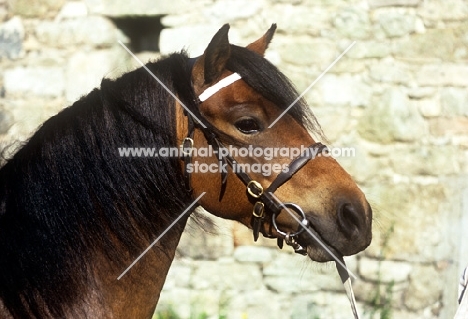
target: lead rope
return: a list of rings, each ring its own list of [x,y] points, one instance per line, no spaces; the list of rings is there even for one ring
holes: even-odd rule
[[[468,266],[464,271],[463,275],[460,280],[459,301],[459,306],[455,315],[454,319],[464,319],[468,318]]]
[[[342,263],[334,262],[336,263],[336,267],[342,282],[346,291],[347,296],[350,302],[351,308],[355,319],[359,319],[359,315],[357,311],[356,302],[351,282],[351,278],[350,277],[344,260],[342,256],[337,256],[339,261]]]

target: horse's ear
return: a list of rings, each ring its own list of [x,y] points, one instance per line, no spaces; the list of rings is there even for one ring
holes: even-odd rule
[[[253,42],[247,46],[247,50],[248,49],[257,53],[262,56],[264,56],[264,54],[268,46],[272,39],[274,34],[277,27],[276,24],[272,24],[272,25],[268,31],[259,39],[254,42]]]
[[[216,81],[221,75],[225,68],[226,63],[230,56],[231,51],[230,44],[228,38],[229,24],[225,24],[214,36],[206,49],[204,53],[204,84],[210,84]]]

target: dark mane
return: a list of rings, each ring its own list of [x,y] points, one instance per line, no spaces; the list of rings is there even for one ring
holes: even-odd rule
[[[126,250],[130,256],[136,256],[184,210],[192,200],[185,187],[179,160],[172,157],[132,158],[119,156],[118,149],[122,147],[151,147],[158,148],[176,145],[176,136],[174,98],[141,67],[115,80],[104,79],[100,87],[45,122],[23,147],[0,168],[0,300],[15,317],[25,318],[31,315],[41,318],[49,314],[56,318],[64,317],[84,289],[93,284],[86,261],[104,252],[110,261],[119,267],[126,266],[117,246]],[[257,54],[241,47],[233,46],[227,68],[242,75],[247,84],[284,110],[299,96],[289,81],[277,68]],[[191,84],[191,68],[185,53],[178,53],[146,66],[200,118]],[[288,113],[312,131],[321,132],[305,101],[301,99]],[[78,273],[73,270],[79,264],[85,270]],[[48,305],[47,314],[43,313],[43,304]],[[83,314],[74,314],[78,319]]]
[[[191,199],[187,194],[177,159],[164,157],[148,158],[121,158],[118,152],[118,147],[165,147],[176,144],[174,99],[141,67],[115,80],[104,79],[100,87],[44,123],[25,145],[0,170],[0,255],[9,258],[0,257],[0,299],[15,316],[24,318],[33,312],[39,319],[45,315],[40,312],[42,302],[51,306],[49,310],[54,317],[59,319],[79,294],[79,290],[88,280],[86,272],[82,275],[73,273],[73,265],[86,266],[86,261],[97,251],[109,253],[109,259],[118,264],[122,257],[114,253],[115,242],[125,247],[131,255],[136,256],[142,251],[142,245],[152,240],[190,203]],[[188,60],[184,54],[175,54],[158,62],[146,65],[188,105],[193,101]],[[114,238],[102,236],[111,232]]]

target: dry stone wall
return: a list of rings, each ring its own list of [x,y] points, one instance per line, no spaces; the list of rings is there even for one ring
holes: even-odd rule
[[[121,41],[133,48],[141,59],[145,60],[185,48],[193,57],[199,55],[222,24],[231,23],[230,41],[244,46],[258,37],[273,23],[278,23],[278,30],[266,56],[293,80],[299,91],[305,90],[335,58],[355,40],[355,46],[305,95],[332,146],[354,147],[357,155],[338,159],[365,191],[374,209],[374,241],[366,251],[348,259],[351,269],[360,278],[354,282],[359,308],[366,318],[377,318],[391,312],[391,318],[452,318],[455,311],[458,278],[468,259],[468,2],[463,0],[270,0],[217,0],[128,1],[92,0],[0,0],[0,142],[4,145],[27,138],[41,122],[98,85],[103,77],[116,77],[137,65],[117,42]],[[250,232],[233,223],[214,219],[215,226],[191,224],[183,238],[160,299],[159,312],[171,309],[181,318],[205,314],[209,318],[350,318],[351,311],[333,266],[314,264],[285,250],[280,252],[268,239],[253,244]]]

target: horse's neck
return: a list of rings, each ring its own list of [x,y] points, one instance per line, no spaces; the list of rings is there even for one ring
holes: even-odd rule
[[[89,309],[90,317],[115,318],[151,318],[157,303],[169,269],[174,258],[177,246],[184,227],[178,227],[170,230],[127,272],[119,280],[117,279],[125,269],[115,269],[108,260],[97,260],[96,264],[97,266],[96,270],[102,279],[97,291],[92,291],[91,302],[96,304]],[[135,260],[129,259],[129,265]],[[186,221],[180,221],[185,226]]]

